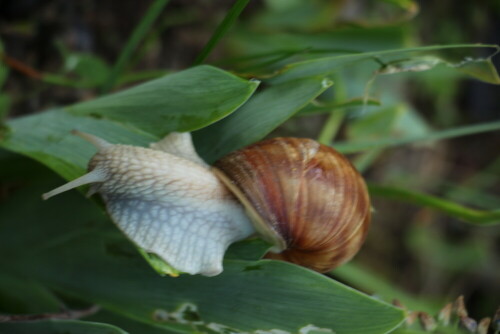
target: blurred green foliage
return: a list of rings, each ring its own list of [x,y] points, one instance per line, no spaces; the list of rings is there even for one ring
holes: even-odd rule
[[[57,314],[61,307],[84,308],[94,303],[104,308],[86,321],[53,319],[33,322],[0,322],[0,333],[171,333],[386,333],[398,327],[396,333],[421,333],[427,329],[421,322],[408,323],[411,312],[385,303],[397,298],[411,310],[435,314],[454,295],[413,292],[388,260],[379,272],[361,257],[325,276],[294,265],[261,259],[268,246],[253,239],[235,244],[227,254],[223,274],[214,278],[192,277],[167,278],[158,276],[130,242],[111,224],[98,200],[88,201],[75,192],[44,204],[38,196],[61,181],[42,166],[22,156],[34,159],[69,180],[82,174],[95,149],[70,134],[73,129],[93,133],[111,142],[145,146],[172,131],[192,131],[196,149],[210,163],[229,152],[271,135],[305,136],[308,124],[316,124],[311,136],[346,153],[358,153],[352,160],[360,170],[369,172],[371,196],[422,207],[399,223],[406,226],[398,241],[387,241],[394,236],[378,227],[367,242],[376,257],[381,248],[404,245],[410,257],[426,268],[417,280],[422,287],[432,282],[449,282],[448,277],[481,271],[484,280],[500,281],[497,250],[500,197],[487,188],[500,182],[498,149],[485,170],[478,170],[462,184],[444,178],[431,187],[403,161],[396,165],[387,158],[392,147],[405,145],[416,150],[436,146],[439,140],[500,130],[500,120],[474,124],[461,117],[455,100],[466,75],[490,84],[500,84],[500,79],[491,59],[500,47],[456,38],[453,45],[418,46],[418,4],[412,0],[358,1],[269,0],[250,5],[248,0],[238,0],[220,12],[218,26],[210,26],[212,33],[194,60],[189,59],[180,72],[175,68],[135,69],[142,58],[162,43],[161,36],[169,28],[197,20],[194,7],[168,6],[168,0],[152,1],[113,63],[96,53],[74,51],[60,42],[55,42],[61,58],[59,70],[41,75],[43,86],[76,90],[91,94],[95,98],[68,106],[50,102],[50,110],[4,121],[0,132],[0,217],[0,312],[6,314]],[[446,216],[488,227],[467,226],[470,239],[450,241],[442,231],[428,224],[436,219],[446,223]],[[20,98],[7,87],[0,94],[0,123],[7,116],[13,101]],[[13,69],[0,62],[0,88],[10,79],[13,71],[23,72],[23,68],[5,60]],[[432,96],[430,116],[411,100],[421,92]],[[433,333],[462,333],[459,319],[451,326],[440,323]],[[383,204],[375,208],[375,222],[387,217]],[[499,300],[487,295],[483,304],[489,307]],[[451,225],[460,227],[462,223],[451,220]],[[371,297],[347,286],[375,295]],[[96,96],[114,89],[119,92]],[[381,160],[384,173],[379,177]],[[413,92],[408,83],[418,86]]]

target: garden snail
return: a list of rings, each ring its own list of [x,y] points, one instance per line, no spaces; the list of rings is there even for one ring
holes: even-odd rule
[[[148,148],[111,144],[90,134],[74,131],[78,135],[95,145],[99,149],[89,162],[89,173],[43,195],[44,199],[85,184],[92,184],[88,194],[100,193],[106,205],[107,211],[118,226],[132,241],[148,252],[153,253],[181,272],[213,276],[222,272],[222,259],[227,248],[231,243],[248,237],[257,232],[274,245],[267,257],[293,262],[323,273],[349,260],[359,249],[365,238],[370,221],[370,202],[364,181],[347,159],[331,148],[306,138],[278,138],[265,140],[229,154],[210,167],[196,154],[189,133],[173,133]]]

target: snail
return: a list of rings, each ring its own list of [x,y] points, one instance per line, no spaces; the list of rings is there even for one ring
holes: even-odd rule
[[[366,186],[361,176],[345,157],[333,149],[307,138],[275,138],[262,141],[226,155],[210,167],[196,153],[189,133],[172,133],[147,148],[109,143],[93,135],[77,131],[72,131],[97,147],[98,151],[89,162],[88,173],[43,195],[45,199],[85,184],[91,184],[88,196],[98,192],[105,202],[107,211],[119,228],[139,247],[156,255],[180,272],[213,276],[222,272],[222,260],[229,245],[257,233],[273,245],[266,257],[288,261],[322,272],[328,271],[353,257],[365,239],[370,222],[371,208]]]

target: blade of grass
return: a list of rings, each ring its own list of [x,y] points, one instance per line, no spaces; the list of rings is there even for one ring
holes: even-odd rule
[[[318,141],[323,144],[327,145],[334,139],[340,128],[345,117],[345,110],[341,108],[333,108],[330,113],[327,120],[322,128],[318,137]],[[337,74],[333,76],[335,94],[332,102],[335,103],[346,100],[347,96],[346,89],[342,81]]]
[[[330,113],[325,123],[322,128],[320,133],[318,137],[318,142],[327,145],[332,141],[334,137],[338,132],[344,120],[346,113],[344,109],[336,109]]]
[[[216,29],[214,33],[201,52],[197,57],[193,65],[198,65],[204,62],[204,61],[219,41],[227,32],[231,27],[244,9],[248,4],[250,0],[237,0],[236,2],[226,15],[223,20]]]
[[[375,140],[368,142],[339,142],[332,144],[336,149],[345,154],[348,153],[352,153],[361,152],[374,149],[397,146],[418,142],[439,140],[470,135],[486,132],[500,130],[500,121],[492,122],[460,127],[439,131],[420,136],[412,136],[404,138],[386,138],[379,140]]]
[[[500,210],[479,210],[466,207],[451,201],[439,198],[431,195],[420,193],[398,188],[375,185],[369,185],[368,187],[371,195],[393,199],[434,209],[466,222],[481,225],[491,225],[500,223]]]
[[[144,38],[152,25],[169,1],[170,0],[156,0],[149,8],[133,32],[122,51],[117,61],[112,69],[109,77],[102,88],[102,93],[106,93],[113,88],[118,78],[122,72],[133,53],[139,44]]]

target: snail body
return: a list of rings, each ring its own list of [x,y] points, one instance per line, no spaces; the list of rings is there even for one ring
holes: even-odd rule
[[[156,254],[174,268],[182,272],[212,276],[222,273],[222,262],[225,251],[231,243],[249,237],[256,232],[274,245],[267,257],[293,262],[321,272],[327,271],[351,258],[359,249],[366,235],[370,219],[370,206],[366,187],[360,175],[344,157],[334,150],[309,139],[291,138],[277,138],[260,142],[227,155],[210,167],[196,153],[189,133],[173,133],[148,148],[111,144],[92,135],[75,131],[74,133],[94,144],[99,149],[89,162],[89,173],[43,195],[45,199],[84,184],[91,184],[89,195],[99,193],[106,204],[106,209],[115,223],[133,242],[148,252]]]

